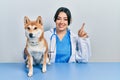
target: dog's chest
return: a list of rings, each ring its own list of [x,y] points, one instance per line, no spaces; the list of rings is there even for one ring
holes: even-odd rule
[[[34,45],[28,44],[28,51],[30,54],[31,55],[35,58],[37,59],[41,57],[44,53],[46,49],[46,48],[42,42],[40,42],[36,45]]]
[[[29,51],[41,52],[45,52],[46,48],[42,42],[37,42],[39,43],[28,43],[28,47]]]
[[[33,58],[33,61],[35,61],[35,63],[38,63],[42,61],[43,59],[43,52],[36,52],[32,51],[31,54]]]

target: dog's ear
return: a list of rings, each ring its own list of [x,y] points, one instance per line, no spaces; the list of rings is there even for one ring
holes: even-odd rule
[[[42,17],[40,16],[39,15],[36,21],[37,23],[42,25],[43,24],[42,21]]]
[[[24,18],[24,25],[29,23],[30,21],[28,17],[26,15]]]

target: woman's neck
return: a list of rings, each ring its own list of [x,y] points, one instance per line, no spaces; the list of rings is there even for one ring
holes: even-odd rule
[[[56,32],[60,40],[62,40],[65,35],[67,31],[67,30],[60,31],[56,30]]]

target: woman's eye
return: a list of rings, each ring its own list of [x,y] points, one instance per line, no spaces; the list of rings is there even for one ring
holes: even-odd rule
[[[57,20],[60,20],[60,18],[57,18]]]
[[[66,21],[68,21],[68,19],[63,19]]]

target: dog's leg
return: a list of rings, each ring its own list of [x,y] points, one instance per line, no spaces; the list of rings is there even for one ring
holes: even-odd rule
[[[42,72],[46,72],[46,62],[47,58],[47,54],[46,52],[43,56],[43,61]]]
[[[50,65],[51,63],[50,62],[51,54],[47,54],[47,64]]]
[[[27,63],[26,67],[29,68],[29,61],[27,59]]]
[[[29,62],[27,57],[27,60],[25,62],[27,68],[29,68]]]
[[[28,64],[29,70],[28,75],[29,77],[33,75],[33,60],[32,56],[29,56],[28,59]]]
[[[28,58],[30,55],[28,52],[27,48],[25,48],[24,51],[24,57],[26,60],[26,67],[29,68],[29,64],[30,60],[29,62]]]

